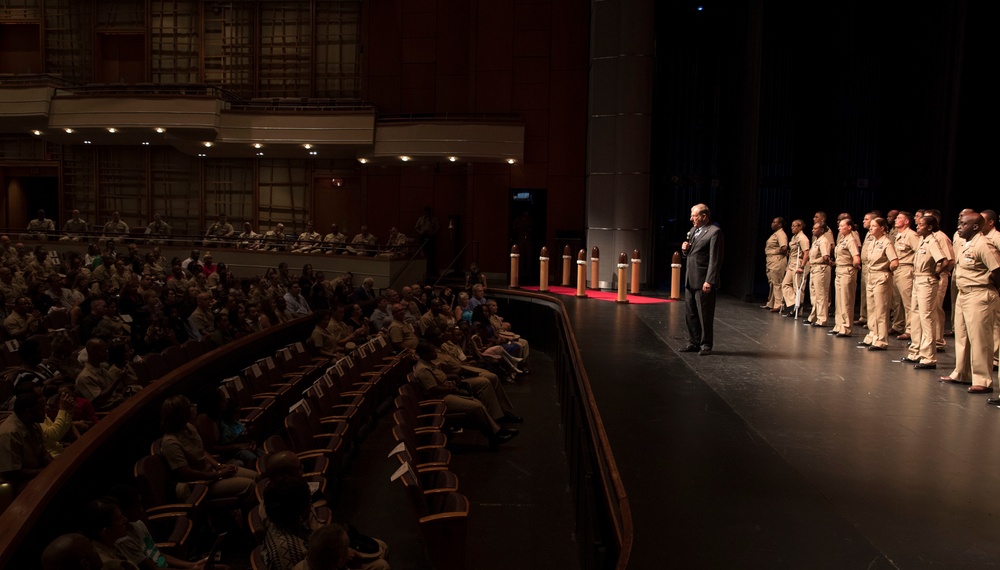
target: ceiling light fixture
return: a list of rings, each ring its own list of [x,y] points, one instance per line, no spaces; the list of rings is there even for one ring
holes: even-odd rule
[[[365,158],[359,158],[358,160],[361,164],[365,164],[369,161]]]
[[[204,142],[203,145],[207,148],[209,148],[213,146],[213,143],[211,142]]]
[[[84,144],[92,144],[92,141],[88,140],[84,140],[86,141],[84,141],[83,140]]]
[[[42,134],[43,133],[39,130],[33,130],[32,133],[37,136]]]
[[[65,128],[64,130],[67,134],[71,134],[75,131],[71,128]]]
[[[400,158],[403,162],[407,162],[410,161],[410,157],[408,156],[401,156]]]
[[[457,161],[457,157],[453,156],[449,156],[448,159],[451,162],[455,162]]]
[[[204,153],[198,153],[198,156],[201,157],[205,157],[208,156]]]
[[[318,152],[316,151],[309,151],[309,154],[312,155],[318,155]]]
[[[258,149],[262,148],[262,144],[260,143],[256,143],[252,146],[254,146],[254,148]]]
[[[308,150],[312,148],[313,146],[314,145],[310,144],[307,143],[303,145],[304,148]]]
[[[507,158],[507,163],[512,165],[516,163],[515,159],[511,158],[509,158],[508,160]]]
[[[165,131],[165,129],[163,128],[157,128],[156,127],[155,132],[159,134],[163,134]]]
[[[264,153],[262,152],[257,152],[256,155],[259,156],[264,156]]]
[[[146,141],[144,141],[140,144],[147,146],[150,145],[150,142]]]
[[[117,129],[115,128],[108,128],[107,130],[108,132],[113,134],[117,132]]]

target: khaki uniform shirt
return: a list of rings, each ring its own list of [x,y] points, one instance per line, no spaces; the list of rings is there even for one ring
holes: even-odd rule
[[[214,222],[209,228],[205,237],[224,238],[230,235],[234,232],[233,226],[229,223],[222,224],[218,222]]]
[[[853,235],[848,235],[838,243],[835,249],[835,262],[836,266],[853,266],[854,262],[854,256],[860,256],[860,249]]]
[[[394,346],[406,348],[415,348],[418,343],[418,339],[415,333],[412,325],[394,319],[390,324],[388,328],[389,338]]]
[[[862,267],[867,270],[866,264],[868,260],[869,247],[869,243],[875,239],[871,232],[867,233],[865,238],[860,249],[860,254]]]
[[[778,229],[769,237],[765,244],[765,252],[766,265],[768,269],[776,269],[780,268],[785,260],[781,248],[788,246],[788,239],[783,229]]]
[[[824,235],[815,239],[810,250],[809,260],[811,265],[820,266],[824,264],[823,259],[825,257],[830,258],[832,249],[831,244],[825,233]]]
[[[919,236],[910,228],[906,228],[896,234],[895,245],[898,260],[900,265],[912,265],[914,262],[914,254],[919,246],[920,240]]]
[[[890,270],[890,263],[898,258],[896,251],[886,234],[881,237],[873,240],[869,243],[867,261],[869,271],[877,271],[884,272]]]
[[[795,270],[795,264],[799,264],[805,267],[808,263],[808,250],[810,249],[808,237],[801,231],[797,234],[793,235],[789,243],[789,255],[788,262]]]
[[[104,235],[119,234],[129,234],[129,226],[125,222],[120,220],[120,221],[116,223],[112,221],[107,222],[104,227]]]
[[[77,234],[87,232],[89,227],[86,221],[77,217],[76,219],[72,219],[66,222],[64,226],[64,232],[72,237]]]
[[[336,244],[344,244],[346,241],[346,235],[342,233],[328,233],[323,239],[323,243]]]
[[[960,291],[964,288],[994,286],[990,279],[992,272],[1000,268],[1000,253],[995,245],[985,236],[977,233],[973,238],[964,244],[958,257],[954,277],[955,283]]]
[[[109,372],[102,367],[96,367],[87,362],[84,367],[77,377],[75,383],[76,390],[88,401],[92,401],[105,390],[110,387],[113,381],[110,376]]]
[[[945,234],[939,230],[933,234],[946,260],[951,261],[955,259],[954,246],[953,248],[952,240]],[[946,269],[944,273],[950,273],[950,269]]]
[[[30,221],[26,231],[34,233],[54,232],[55,228],[54,223],[51,219],[45,218],[41,220],[35,218]]]
[[[25,470],[30,469],[39,469],[47,465],[50,459],[44,445],[43,435],[40,424],[25,425],[17,415],[11,414],[4,422],[0,423],[0,472]]]
[[[938,262],[947,259],[934,234],[931,234],[921,239],[914,257],[914,275],[921,276],[930,276],[935,275],[935,269]]]

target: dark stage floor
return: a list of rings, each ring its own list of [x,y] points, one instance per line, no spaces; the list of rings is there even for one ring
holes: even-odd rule
[[[844,340],[730,298],[720,298],[716,319],[716,346],[712,356],[677,352],[685,345],[684,304],[619,305],[562,297],[568,311],[631,504],[636,534],[629,568],[865,568],[982,567],[1000,564],[1000,525],[997,496],[1000,455],[991,441],[1000,423],[1000,411],[961,386],[940,384],[937,376],[948,373],[955,359],[951,345],[939,358],[938,371],[918,371],[894,361],[904,355],[904,342],[892,340],[889,352],[869,352],[855,348],[864,331]]]

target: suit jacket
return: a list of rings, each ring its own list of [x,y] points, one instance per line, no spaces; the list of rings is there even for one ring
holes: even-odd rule
[[[719,287],[721,266],[723,258],[724,245],[722,230],[717,226],[710,224],[701,228],[701,232],[696,237],[693,231],[686,256],[686,286],[691,289],[700,289],[706,281],[715,289]]]

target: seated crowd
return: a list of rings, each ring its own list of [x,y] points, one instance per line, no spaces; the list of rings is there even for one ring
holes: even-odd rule
[[[79,210],[72,210],[71,219],[64,224],[62,232],[57,232],[54,221],[46,217],[45,210],[39,210],[20,237],[21,241],[54,239],[79,242],[91,238],[95,241],[109,241],[119,245],[129,238],[150,245],[163,245],[170,241],[177,243],[186,241],[196,246],[199,241],[202,247],[235,247],[240,249],[302,253],[344,254],[393,258],[403,256],[410,251],[411,240],[395,227],[390,229],[388,238],[382,242],[370,232],[367,225],[361,225],[359,232],[350,239],[342,232],[336,223],[331,225],[330,232],[324,235],[316,231],[313,222],[307,221],[304,230],[296,237],[294,233],[288,235],[284,224],[278,222],[271,230],[256,232],[250,222],[243,222],[241,232],[237,232],[224,213],[219,215],[202,236],[179,236],[159,213],[154,214],[153,221],[140,231],[131,229],[117,211],[112,212],[111,219],[101,226],[95,226],[93,230],[87,222],[81,218]],[[5,254],[10,247],[9,240],[2,246]],[[11,251],[26,255],[15,247]]]
[[[351,354],[355,347],[381,335],[394,351],[409,360],[415,382],[428,397],[441,398],[448,411],[466,414],[467,425],[481,431],[493,449],[519,434],[509,424],[520,423],[502,386],[528,371],[522,366],[530,348],[498,314],[496,301],[487,298],[481,282],[460,293],[415,285],[378,292],[369,278],[355,289],[351,272],[330,280],[307,263],[297,275],[284,262],[256,277],[236,279],[223,263],[192,249],[188,258],[165,260],[155,244],[143,255],[135,243],[119,254],[114,240],[58,257],[37,246],[29,257],[0,235],[0,314],[6,367],[0,376],[0,401],[10,413],[0,425],[0,478],[19,490],[106,413],[143,388],[144,383],[136,369],[146,355],[194,340],[215,347],[304,315],[317,321],[309,340],[314,356],[329,364]],[[263,497],[263,516],[272,520],[260,550],[267,568],[339,568],[349,556],[364,563],[351,567],[385,568],[385,544],[311,514],[316,506],[296,454],[278,452],[263,458],[263,445],[249,436],[231,399],[221,390],[211,390],[192,401],[181,395],[165,401],[161,413],[163,437],[157,443],[172,477],[179,482],[206,482],[210,500],[232,499],[245,515]],[[201,568],[205,564],[173,558],[152,548],[140,497],[134,489],[118,488],[90,504],[80,525],[82,534],[60,536],[46,550],[41,562],[45,568],[76,568],[75,561],[95,557],[123,568]],[[277,477],[282,461],[294,463],[288,476]],[[270,483],[260,491],[261,471],[269,473]],[[224,234],[224,226],[208,233]]]

